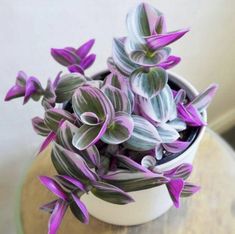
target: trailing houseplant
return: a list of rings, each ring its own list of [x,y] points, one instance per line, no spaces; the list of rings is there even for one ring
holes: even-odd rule
[[[67,68],[69,72],[65,73],[59,72],[54,81],[48,80],[47,85],[44,89],[39,80],[32,76],[27,76],[22,70],[18,73],[15,84],[7,93],[5,100],[8,101],[15,98],[22,97],[25,105],[30,99],[40,101],[45,111],[44,118],[36,117],[31,120],[36,133],[46,138],[40,148],[40,153],[50,144],[52,145],[51,160],[58,174],[52,178],[45,176],[39,176],[40,182],[56,195],[56,199],[44,205],[40,208],[51,213],[48,228],[48,233],[56,233],[64,215],[68,207],[81,222],[88,223],[89,219],[87,208],[81,200],[81,196],[91,193],[98,198],[110,203],[121,205],[134,202],[130,192],[146,190],[160,186],[166,187],[174,205],[179,208],[180,197],[189,197],[199,190],[199,186],[186,181],[192,171],[192,165],[188,163],[182,163],[168,170],[160,170],[158,166],[177,158],[191,146],[200,129],[207,124],[203,113],[210,103],[217,89],[217,85],[213,84],[196,96],[190,97],[186,90],[176,85],[173,78],[169,81],[169,74],[166,70],[180,63],[180,58],[171,54],[171,50],[168,46],[188,32],[188,29],[171,32],[167,32],[164,15],[146,3],[141,3],[129,13],[126,20],[128,36],[113,39],[112,55],[108,60],[108,70],[96,76],[88,77],[85,72],[95,61],[95,54],[89,54],[95,40],[90,40],[78,48],[66,47],[62,49],[51,49],[51,55],[59,63]]]

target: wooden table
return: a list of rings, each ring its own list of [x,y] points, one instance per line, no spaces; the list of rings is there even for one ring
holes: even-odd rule
[[[183,199],[182,204],[180,209],[171,208],[170,211],[154,221],[139,226],[125,227],[110,225],[91,217],[89,226],[82,224],[68,211],[65,216],[60,228],[58,234],[135,234],[139,233],[148,234],[202,234],[206,233],[221,234],[235,234],[235,158],[234,153],[222,139],[208,129],[199,147],[194,166],[194,171],[190,180],[202,186],[201,192],[190,198]],[[27,174],[21,191],[20,204],[20,209],[21,231],[18,233],[31,234],[47,234],[47,223],[49,218],[48,214],[39,210],[40,205],[52,200],[54,196],[38,182],[37,176],[42,175],[54,175],[55,171],[51,163],[49,155],[50,151],[49,149],[34,160]]]

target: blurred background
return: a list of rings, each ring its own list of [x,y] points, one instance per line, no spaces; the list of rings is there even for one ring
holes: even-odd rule
[[[18,179],[27,166],[27,162],[32,159],[42,139],[33,132],[30,122],[31,118],[42,114],[42,110],[36,103],[32,102],[23,107],[22,100],[15,100],[10,103],[4,103],[3,100],[6,92],[15,80],[17,71],[23,69],[27,74],[37,76],[45,86],[48,77],[54,78],[58,71],[66,70],[53,60],[50,55],[50,47],[58,48],[68,46],[76,47],[90,38],[96,38],[96,43],[93,50],[97,55],[97,59],[94,65],[87,73],[89,75],[106,68],[106,59],[111,53],[112,38],[126,35],[125,18],[128,11],[141,1],[133,0],[69,0],[65,1],[51,0],[34,1],[30,0],[0,0],[0,43],[1,51],[0,62],[1,66],[0,73],[1,80],[0,91],[0,130],[0,150],[1,154],[0,167],[0,220],[4,225],[0,225],[0,233],[15,233],[13,226],[8,224],[15,219],[12,210],[15,205],[15,191]],[[211,83],[217,83],[221,86],[217,95],[209,109],[209,127],[226,137],[230,142],[235,141],[235,91],[235,0],[145,0],[166,14],[169,31],[187,27],[191,28],[190,32],[178,42],[172,44],[173,54],[180,56],[182,60],[180,64],[172,70],[190,81],[199,91],[204,89]]]

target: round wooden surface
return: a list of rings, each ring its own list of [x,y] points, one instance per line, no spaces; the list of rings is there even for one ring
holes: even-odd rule
[[[71,213],[69,209],[67,212],[60,227],[58,234],[108,234],[112,233],[117,234],[133,234],[137,233],[150,234],[156,233],[163,234],[201,234],[205,233],[228,234],[235,234],[235,159],[233,151],[213,132],[207,131],[201,143],[195,160],[193,173],[190,180],[197,184],[201,185],[201,191],[193,197],[182,199],[181,206],[179,209],[172,207],[169,212],[157,219],[151,222],[142,225],[129,227],[116,226],[104,223],[90,216],[90,225],[81,224]],[[38,209],[41,205],[55,198],[50,192],[39,183],[38,176],[43,175],[53,176],[56,173],[50,161],[50,149],[47,149],[34,160],[27,174],[21,191],[20,204],[20,216],[22,231],[25,234],[47,234],[47,223],[49,218],[49,214]],[[140,210],[139,212],[145,212]]]

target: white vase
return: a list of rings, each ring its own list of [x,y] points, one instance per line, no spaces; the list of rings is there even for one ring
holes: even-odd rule
[[[90,214],[96,218],[105,222],[117,225],[124,225],[126,226],[142,224],[150,221],[155,219],[165,213],[173,204],[165,185],[163,185],[156,187],[152,188],[133,192],[129,192],[129,193],[135,201],[129,204],[125,205],[118,205],[106,202],[96,197],[92,194],[83,195],[81,199],[85,203],[88,210]],[[171,169],[183,163],[191,163],[192,165],[199,144],[205,131],[205,127],[201,127],[196,137],[190,147],[177,157],[165,163],[158,166],[159,169],[163,171]],[[186,90],[188,97],[191,99],[198,94],[197,90],[188,82],[183,78],[175,74],[169,72],[169,79],[182,88]],[[207,119],[206,112],[204,112],[203,116],[205,120]]]

